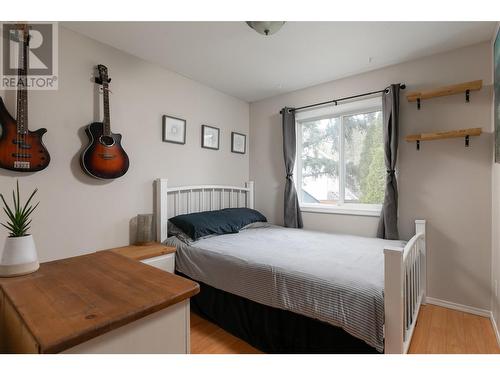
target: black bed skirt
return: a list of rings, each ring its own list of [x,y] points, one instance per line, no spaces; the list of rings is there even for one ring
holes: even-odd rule
[[[314,319],[288,311],[263,305],[218,289],[197,281],[200,285],[200,293],[191,298],[191,310],[206,319],[211,321],[230,333],[240,338],[265,353],[334,353],[341,354],[378,353],[375,348],[371,347],[363,341],[352,336],[342,329]]]

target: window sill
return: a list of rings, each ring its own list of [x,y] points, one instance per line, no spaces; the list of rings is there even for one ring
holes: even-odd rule
[[[364,216],[379,217],[381,213],[381,205],[372,205],[354,204],[336,205],[314,204],[301,204],[300,207],[301,212],[319,213],[326,214],[339,214],[343,215]]]

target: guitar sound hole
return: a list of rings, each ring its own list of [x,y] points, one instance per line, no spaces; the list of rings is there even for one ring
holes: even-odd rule
[[[101,136],[100,138],[100,142],[104,145],[107,146],[112,146],[114,143],[114,139],[110,136]]]

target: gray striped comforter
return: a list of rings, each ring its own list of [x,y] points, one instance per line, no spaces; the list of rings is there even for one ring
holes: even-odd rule
[[[384,319],[383,280],[383,249],[387,246],[404,246],[404,242],[335,234],[330,234],[267,225],[262,227],[245,229],[239,233],[210,237],[193,242],[188,245],[173,237],[167,239],[168,244],[177,246],[176,269],[192,278],[227,292],[270,306],[291,311],[338,326],[382,352],[384,347],[383,330]]]

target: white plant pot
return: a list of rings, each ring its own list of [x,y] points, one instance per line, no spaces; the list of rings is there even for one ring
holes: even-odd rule
[[[8,237],[6,239],[2,255],[0,261],[0,277],[10,277],[23,275],[31,273],[35,271],[39,268],[38,258],[34,240],[32,235],[29,235],[21,237]]]

